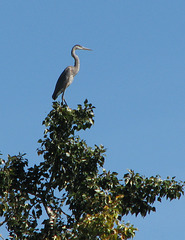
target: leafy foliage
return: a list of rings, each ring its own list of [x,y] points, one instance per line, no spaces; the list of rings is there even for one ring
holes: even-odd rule
[[[28,161],[22,153],[17,156],[9,156],[7,161],[1,159],[0,180],[0,216],[4,218],[0,225],[6,224],[8,230],[11,238],[18,239],[56,239],[60,240],[65,239],[106,239],[104,240],[128,239],[134,237],[137,229],[132,225],[123,222],[123,217],[129,213],[145,216],[152,211],[156,210],[153,205],[155,201],[161,202],[161,199],[165,197],[171,200],[180,198],[183,193],[184,182],[178,182],[173,178],[169,178],[162,180],[160,176],[147,178],[131,170],[123,176],[123,179],[118,179],[116,172],[107,172],[103,167],[105,159],[105,150],[103,145],[91,147],[87,146],[85,140],[81,139],[78,134],[81,130],[86,130],[94,124],[94,107],[85,100],[84,106],[78,104],[78,108],[73,110],[66,106],[62,106],[57,102],[53,102],[53,108],[44,121],[45,129],[43,138],[38,141],[41,146],[37,151],[39,155],[43,155],[43,161],[32,167],[28,167]]]

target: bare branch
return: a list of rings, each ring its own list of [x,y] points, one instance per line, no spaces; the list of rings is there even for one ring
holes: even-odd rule
[[[0,222],[0,226],[1,226],[8,220],[3,220],[5,221]],[[1,238],[1,234],[0,236]]]
[[[1,239],[5,240],[5,237],[4,239],[0,233],[0,238],[3,238]]]

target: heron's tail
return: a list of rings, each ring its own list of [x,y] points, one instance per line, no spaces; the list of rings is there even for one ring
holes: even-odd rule
[[[52,96],[53,100],[56,100],[61,93],[64,92],[62,88],[59,92],[57,87],[57,85]]]
[[[53,100],[56,100],[57,97],[55,91],[52,96]]]

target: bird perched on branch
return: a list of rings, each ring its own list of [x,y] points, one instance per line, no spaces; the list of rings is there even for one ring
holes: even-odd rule
[[[75,75],[79,72],[80,66],[80,62],[79,58],[76,54],[75,51],[78,50],[92,50],[90,49],[79,45],[75,45],[72,49],[71,51],[71,55],[74,59],[75,61],[74,66],[70,66],[66,67],[59,77],[57,82],[55,88],[54,92],[52,96],[53,99],[56,100],[58,96],[62,93],[62,105],[65,101],[66,106],[67,104],[67,103],[64,98],[64,94],[66,89],[73,81]]]

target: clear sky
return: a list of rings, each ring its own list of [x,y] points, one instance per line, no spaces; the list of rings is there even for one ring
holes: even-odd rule
[[[81,68],[73,83],[67,90],[65,94],[69,107],[76,108],[77,104],[82,104],[86,97],[95,107],[95,124],[91,130],[82,135],[92,147],[95,144],[103,144],[107,149],[107,157],[105,169],[119,172],[120,178],[130,169],[148,177],[159,174],[163,178],[176,176],[178,180],[185,180],[185,1],[144,0],[88,1],[77,0],[35,1],[5,0],[0,2],[0,104],[0,150],[6,160],[8,154],[26,153],[31,165],[41,160],[36,154],[36,150],[39,146],[37,140],[43,136],[43,127],[41,123],[51,109],[52,103],[52,95],[57,79],[65,67],[74,64],[70,52],[73,45],[80,44],[93,49],[93,52],[83,51],[77,51],[81,61]],[[185,196],[180,200],[175,200],[171,202],[164,200],[160,204],[156,204],[157,213],[152,213],[145,218],[139,217],[126,217],[139,228],[135,240],[164,240],[185,239]],[[0,229],[0,233],[4,234],[4,230]]]

